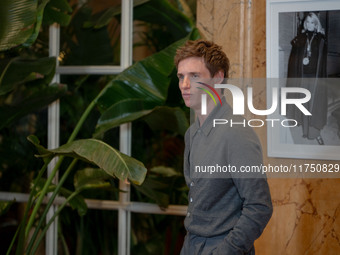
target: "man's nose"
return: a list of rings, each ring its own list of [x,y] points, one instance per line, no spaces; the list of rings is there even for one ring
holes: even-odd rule
[[[183,89],[187,89],[190,88],[190,79],[188,77],[184,77],[182,85]]]

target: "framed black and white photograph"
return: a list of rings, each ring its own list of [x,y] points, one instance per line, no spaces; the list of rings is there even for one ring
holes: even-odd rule
[[[277,157],[340,160],[340,0],[326,0],[322,1],[308,0],[293,1],[289,0],[267,0],[266,14],[267,22],[266,28],[267,66],[267,106],[269,110],[273,103],[273,88],[276,88],[280,99],[278,103],[280,110],[271,115],[270,119],[279,119],[281,124],[277,126],[268,125],[268,157]]]

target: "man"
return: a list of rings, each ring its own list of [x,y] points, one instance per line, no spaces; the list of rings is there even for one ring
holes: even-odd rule
[[[249,176],[239,175],[239,171],[242,167],[261,166],[262,162],[262,153],[259,141],[255,133],[251,128],[242,125],[243,117],[232,115],[232,110],[223,97],[220,103],[215,104],[213,100],[206,100],[202,114],[202,95],[209,91],[213,91],[214,84],[222,84],[224,79],[228,77],[229,61],[226,55],[217,44],[203,40],[189,41],[182,47],[178,49],[175,58],[180,91],[186,105],[194,111],[197,118],[187,131],[185,137],[184,172],[186,182],[189,187],[189,202],[187,215],[184,223],[187,230],[187,234],[180,255],[202,255],[211,254],[220,255],[255,254],[254,242],[261,234],[272,214],[272,207],[270,194],[266,178],[257,174],[251,176],[257,178],[244,178]],[[213,125],[214,119],[222,119],[233,120],[235,125]],[[217,94],[210,93],[217,98]]]

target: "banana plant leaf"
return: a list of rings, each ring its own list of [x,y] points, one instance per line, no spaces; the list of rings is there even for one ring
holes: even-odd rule
[[[119,123],[118,116],[123,117],[129,121],[139,118],[150,113],[153,108],[164,104],[166,100],[169,86],[172,81],[172,75],[175,69],[174,58],[177,48],[189,39],[193,40],[199,38],[199,33],[195,28],[188,36],[172,44],[165,49],[146,58],[136,63],[122,72],[113,80],[108,84],[96,102],[102,111],[102,118],[99,120],[96,133],[100,133],[104,130],[108,130],[111,123],[114,127]],[[132,105],[130,107],[127,98],[130,100]],[[118,112],[114,112],[116,109]]]
[[[28,40],[34,31],[34,25],[36,21],[38,1],[36,0],[2,0],[0,3],[0,51],[6,50],[16,46],[22,44]]]
[[[169,185],[165,183],[160,181],[155,178],[148,175],[144,182],[141,186],[134,186],[136,190],[140,192],[146,196],[147,197],[154,201],[162,208],[166,208],[169,204],[169,195],[166,193],[169,186]]]
[[[170,131],[177,132],[183,136],[188,128],[189,124],[188,120],[184,112],[181,108],[177,107],[159,106],[155,107],[151,113],[143,117],[143,120],[154,130],[166,130]]]
[[[74,185],[76,189],[76,190],[83,189],[90,189],[94,187],[96,188],[101,187],[108,187],[110,184],[105,180],[107,180],[112,177],[109,175],[103,170],[99,168],[84,168],[86,169],[79,170],[75,173],[74,178]]]
[[[84,199],[81,195],[78,194],[69,201],[69,204],[72,208],[77,210],[79,215],[81,216],[85,215],[87,211],[87,207],[86,203]],[[39,194],[44,186],[46,182],[46,179],[40,179],[38,183],[37,181],[35,188],[36,196],[39,196]],[[70,196],[74,191],[61,187],[60,190],[60,196],[64,197],[66,198]],[[56,185],[52,184],[48,187],[48,192],[52,192],[56,189]]]
[[[150,169],[150,173],[156,174],[161,176],[170,177],[179,176],[183,176],[180,172],[176,171],[174,168],[163,166],[155,166]]]
[[[138,185],[143,184],[147,170],[141,162],[118,151],[102,141],[94,139],[81,139],[61,146],[58,148],[51,150],[47,150],[39,157],[47,157],[61,155],[77,158],[96,165],[112,177],[116,177],[122,180],[128,179]],[[30,135],[29,140],[35,145],[36,139],[31,139]],[[37,144],[39,149],[41,154],[41,145]]]
[[[37,59],[28,59],[17,57],[19,58],[13,58],[7,65],[2,72],[0,78],[0,96],[10,92],[15,89],[18,85],[26,83],[32,81],[36,81],[34,85],[46,84],[46,85],[50,83],[55,73],[56,63],[55,57],[48,57]]]
[[[150,113],[153,105],[141,99],[127,99],[119,102],[113,105],[102,114],[97,123],[96,130],[92,137],[99,137],[105,132],[112,128],[120,125],[124,123],[130,122],[143,116]]]
[[[178,107],[158,106],[152,109],[149,108],[146,101],[139,99],[126,99],[128,100],[123,100],[112,106],[102,115],[98,121],[95,132],[93,137],[99,137],[105,132],[112,128],[120,125],[124,123],[130,122],[137,119],[142,117],[153,130],[167,130],[177,132],[183,136],[189,126],[188,121],[185,114],[183,110]]]
[[[72,9],[67,0],[50,0],[47,4],[44,12],[43,21],[46,24],[50,25],[54,23],[55,22],[61,25],[62,26],[66,26],[70,23],[71,17]]]
[[[55,73],[56,63],[56,59],[53,57],[49,57],[37,59],[27,59],[18,57],[11,60],[6,66],[2,72],[0,78],[0,129],[10,125],[22,117],[28,114],[41,109],[51,103],[65,94],[67,90],[66,85],[56,84],[49,85]]]
[[[0,216],[5,215],[8,211],[12,205],[15,201],[14,200],[12,201],[0,201]]]
[[[150,1],[142,5],[137,6],[134,10],[134,19],[154,24],[163,25],[165,26],[175,40],[178,40],[184,37],[193,30],[194,24],[190,19],[181,12],[174,7],[166,0],[150,0]]]
[[[109,65],[118,64],[120,63],[115,61],[119,52],[116,55],[114,48],[117,42],[119,42],[120,36],[116,38],[109,33],[111,33],[107,27],[105,27],[98,29],[87,29],[83,27],[84,23],[91,18],[92,13],[92,9],[85,5],[79,8],[73,16],[69,26],[63,31],[62,40],[62,51],[66,53],[62,59],[61,64],[64,65]],[[117,28],[111,28],[114,30]]]
[[[36,21],[34,25],[34,29],[32,34],[31,35],[23,44],[23,46],[28,47],[33,44],[36,40],[40,32],[40,30],[42,23],[44,10],[46,5],[49,1],[50,0],[42,0],[40,4],[37,6]]]
[[[58,84],[54,84],[35,90],[30,89],[29,91],[25,90],[20,91],[20,96],[14,97],[17,99],[14,104],[8,105],[4,104],[0,105],[0,130],[5,127],[10,125],[22,117],[30,113],[34,112],[43,108],[54,101],[62,96],[66,93],[67,89],[66,85]]]
[[[83,217],[86,213],[88,208],[87,209],[87,205],[83,197],[82,196],[78,194],[69,201],[69,205],[70,205],[72,209],[77,210],[79,215]],[[67,198],[72,195],[74,191],[72,191],[62,187],[60,190],[60,195],[66,198]],[[53,191],[56,187],[55,185],[51,185],[51,192],[53,192]]]
[[[111,7],[106,10],[100,15],[93,16],[91,20],[84,22],[84,27],[87,28],[94,27],[92,28],[98,29],[108,25],[113,17],[116,17],[118,21],[119,19],[120,21],[119,15],[121,15],[122,6],[121,7],[121,4]],[[149,0],[134,0],[133,2],[133,6],[134,8],[145,3],[151,1]]]
[[[175,8],[166,0],[134,0],[134,8],[133,12],[134,16],[134,20],[144,21],[153,24],[155,24],[166,27],[172,36],[173,40],[178,40],[186,36],[194,27],[194,23],[186,16],[181,12]],[[109,24],[110,20],[114,17],[116,17],[121,14],[121,5],[117,5],[108,9],[100,16],[94,21],[85,22],[83,26],[88,27],[100,28]]]
[[[127,98],[134,99],[143,99],[147,102],[150,102],[151,106],[161,105],[165,102],[167,95],[167,90],[171,80],[168,78],[174,68],[173,59],[177,48],[184,43],[185,39],[182,40],[178,41],[167,48],[144,59],[134,64],[125,70],[109,83],[97,102],[101,109],[106,110],[112,105]]]
[[[44,0],[40,1],[36,0],[2,0],[0,3],[0,51],[6,50],[21,45],[28,47],[37,39],[43,20],[49,24],[56,22],[62,25],[67,25],[71,19],[70,13],[72,10],[66,0]],[[44,16],[44,11],[48,12]]]

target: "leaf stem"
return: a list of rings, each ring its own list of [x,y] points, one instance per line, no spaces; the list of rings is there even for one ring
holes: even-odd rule
[[[67,169],[58,183],[49,200],[48,204],[47,204],[36,228],[29,242],[29,244],[27,248],[28,255],[32,247],[40,229],[45,218],[49,210],[52,205],[54,200],[66,179],[74,167],[78,160],[79,159],[74,159]]]
[[[25,229],[25,238],[27,238],[29,231],[30,230],[32,226],[38,210],[48,190],[48,188],[62,163],[64,156],[60,156],[56,164],[46,182],[43,188],[41,193],[38,198],[37,202],[34,207],[32,213],[30,217],[27,225]],[[83,124],[86,119],[91,111],[95,106],[99,97],[101,96],[106,89],[106,86],[89,105],[86,109],[84,113],[82,115],[75,128],[69,138],[67,142],[68,143],[72,142],[74,140]],[[35,188],[35,184],[33,188],[34,189]]]
[[[18,230],[20,230],[19,239],[17,246],[16,253],[17,254],[22,254],[23,249],[25,240],[25,229],[24,224],[27,220],[29,211],[31,209],[33,197],[34,195],[34,189],[32,188],[26,207],[23,218],[22,223],[19,225]],[[49,164],[50,160],[49,160],[45,162],[43,166],[39,172],[37,177],[34,182],[33,186],[34,188],[44,173],[47,168],[48,164]],[[13,238],[11,244],[8,249],[8,253],[7,251],[8,255],[10,251],[11,250],[17,235],[17,233]]]
[[[59,215],[61,211],[68,203],[68,202],[81,192],[84,189],[80,189],[78,190],[77,190],[68,197],[63,204],[58,207],[58,209],[53,215],[47,224],[44,228],[33,248],[31,254],[35,254],[36,251],[45,234],[49,227],[53,222],[58,215]]]
[[[82,115],[73,131],[68,140],[67,143],[69,143],[73,141],[79,132],[79,131],[89,114],[96,105],[98,100],[106,89],[107,85],[96,97],[97,98],[93,99],[86,109]]]
[[[34,207],[31,215],[25,229],[25,238],[29,237],[28,236],[29,230],[30,230],[32,226],[38,210],[48,190],[49,185],[51,184],[54,177],[62,162],[63,158],[63,156],[61,156],[55,166],[47,180],[40,194]],[[36,185],[37,184],[35,184],[32,189],[32,191],[35,189]]]

